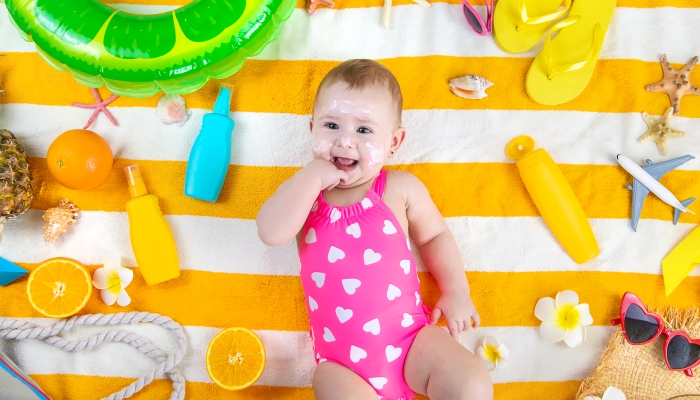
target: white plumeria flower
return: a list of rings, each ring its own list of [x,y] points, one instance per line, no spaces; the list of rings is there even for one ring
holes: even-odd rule
[[[508,363],[506,359],[509,355],[509,351],[503,342],[499,344],[496,338],[492,336],[487,336],[483,342],[483,346],[478,347],[476,350],[476,355],[483,361],[490,372],[505,367]]]
[[[587,396],[582,400],[626,400],[625,394],[619,389],[615,387],[611,386],[606,389],[602,399],[597,397]]]
[[[121,257],[113,257],[106,261],[103,267],[96,270],[93,276],[93,286],[97,289],[101,290],[101,296],[103,301],[108,305],[112,305],[116,302],[118,305],[123,306],[130,304],[131,300],[125,289],[131,282],[133,278],[133,270],[121,266]]]
[[[581,344],[585,339],[586,332],[585,327],[593,323],[588,304],[579,304],[579,298],[576,292],[569,290],[565,290],[556,294],[556,300],[549,297],[542,298],[537,302],[535,310],[535,316],[543,322],[540,326],[540,333],[544,339],[553,343],[564,340],[567,345],[572,348]]]

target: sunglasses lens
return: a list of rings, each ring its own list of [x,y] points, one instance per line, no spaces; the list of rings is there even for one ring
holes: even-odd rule
[[[631,343],[643,343],[649,340],[655,336],[659,329],[658,321],[651,316],[646,314],[638,305],[631,304],[626,311],[624,323],[626,336]]]
[[[471,27],[478,33],[481,34],[483,30],[483,29],[479,20],[474,14],[470,8],[469,8],[465,5],[463,5],[463,11],[466,18]]]
[[[700,345],[691,343],[683,336],[675,336],[669,341],[667,355],[668,361],[671,368],[678,369],[683,369],[689,367],[697,362],[700,358]]]

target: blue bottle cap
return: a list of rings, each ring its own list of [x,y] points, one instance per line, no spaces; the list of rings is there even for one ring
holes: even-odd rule
[[[228,84],[221,84],[220,90],[216,101],[214,107],[213,112],[217,114],[223,115],[228,117],[230,112],[230,98],[231,100],[233,86]]]

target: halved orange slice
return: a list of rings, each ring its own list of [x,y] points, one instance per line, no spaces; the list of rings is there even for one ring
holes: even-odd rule
[[[220,332],[210,343],[207,351],[206,360],[207,371],[212,380],[219,386],[228,390],[240,390],[249,387],[259,379],[265,367],[266,357],[264,346],[256,334],[246,328],[234,327]]]
[[[92,293],[92,281],[86,268],[80,262],[67,258],[54,258],[45,261],[32,271],[28,278],[27,293],[31,305],[40,313],[50,318],[65,318],[73,315],[80,311],[87,303]]]

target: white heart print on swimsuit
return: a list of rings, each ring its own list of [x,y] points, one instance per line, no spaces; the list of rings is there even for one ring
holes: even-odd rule
[[[345,207],[328,205],[319,193],[317,210],[310,213],[302,231],[308,233],[313,228],[315,241],[300,240],[299,251],[302,268],[300,273],[303,289],[309,300],[309,322],[315,332],[324,332],[313,338],[318,362],[324,361],[337,363],[351,369],[369,383],[384,400],[406,400],[414,397],[404,378],[403,367],[408,350],[420,329],[429,323],[426,311],[413,294],[420,291],[415,262],[409,246],[409,241],[395,216],[382,200],[387,172],[381,171],[372,188],[361,202]],[[314,298],[313,311],[311,302]]]

